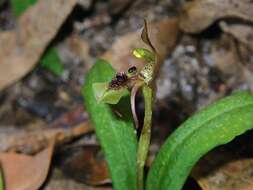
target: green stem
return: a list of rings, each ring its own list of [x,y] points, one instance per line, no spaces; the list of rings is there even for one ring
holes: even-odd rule
[[[151,133],[152,112],[152,89],[146,85],[144,85],[142,89],[144,97],[145,106],[145,110],[144,123],[141,133],[138,146],[137,159],[137,189],[139,190],[143,190],[144,182],[144,167],[147,157],[149,149]]]

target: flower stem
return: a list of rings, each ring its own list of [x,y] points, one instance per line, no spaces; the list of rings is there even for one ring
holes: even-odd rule
[[[139,141],[138,145],[137,160],[137,189],[139,190],[143,190],[144,184],[144,168],[148,153],[149,149],[151,133],[152,112],[152,90],[149,86],[145,85],[144,85],[142,89],[144,98],[145,108],[144,122]]]

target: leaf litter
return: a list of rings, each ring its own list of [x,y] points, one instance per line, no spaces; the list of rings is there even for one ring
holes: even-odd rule
[[[9,85],[18,80],[24,76],[30,71],[32,70],[47,46],[50,41],[54,38],[58,30],[72,10],[76,4],[75,0],[66,1],[63,4],[61,0],[51,1],[50,0],[46,1],[41,0],[19,18],[16,26],[16,30],[10,31],[2,32],[0,36],[0,44],[6,44],[6,46],[0,46],[0,69],[1,73],[0,77],[0,90],[4,89]],[[58,10],[61,10],[61,14],[58,14]],[[43,15],[37,13],[39,12],[43,12]]]
[[[21,97],[35,109],[41,108],[34,98],[39,91],[53,86],[47,83],[54,84],[53,91],[60,92],[56,94],[61,100],[54,103],[50,110],[60,104],[67,108],[67,113],[60,118],[56,117],[56,121],[48,125],[44,118],[29,111],[29,117],[39,117],[43,124],[35,127],[27,133],[24,129],[27,124],[19,126],[14,122],[14,129],[10,136],[15,144],[0,144],[9,146],[3,150],[35,154],[46,148],[50,138],[58,132],[63,133],[56,146],[56,150],[61,150],[69,159],[74,167],[76,158],[80,164],[85,161],[75,140],[88,157],[93,154],[86,144],[98,145],[93,133],[85,134],[91,130],[88,120],[84,119],[80,123],[78,117],[72,117],[73,110],[79,111],[77,105],[81,106],[81,102],[78,96],[79,87],[84,83],[83,76],[86,71],[93,63],[96,58],[102,56],[110,61],[117,70],[123,70],[130,65],[142,66],[131,56],[131,48],[141,46],[139,40],[140,32],[144,16],[153,21],[154,27],[154,33],[151,37],[156,37],[158,32],[157,44],[162,51],[165,61],[161,68],[157,83],[157,98],[154,119],[153,143],[151,147],[149,164],[154,156],[163,139],[188,116],[208,103],[233,91],[240,89],[252,89],[252,61],[251,57],[252,51],[252,42],[250,37],[252,26],[252,4],[248,1],[208,1],[196,0],[186,3],[176,4],[172,1],[166,1],[166,3],[138,2],[122,7],[110,1],[110,6],[105,2],[95,2],[92,10],[94,14],[85,16],[74,23],[73,33],[67,36],[65,40],[59,42],[58,48],[60,57],[67,69],[62,78],[53,77],[49,74],[42,73],[35,65],[43,53],[47,48],[72,10],[77,11],[90,10],[91,6],[84,6],[79,2],[78,8],[74,7],[77,3],[73,1],[69,1],[64,9],[61,19],[54,26],[45,20],[44,24],[45,30],[41,27],[36,27],[50,32],[46,36],[35,30],[35,35],[28,38],[21,32],[21,47],[30,47],[28,53],[24,52],[25,57],[14,60],[19,63],[26,63],[17,76],[1,79],[2,89],[14,84],[0,96],[0,102],[8,99],[6,103],[11,115],[17,106],[20,112],[27,112],[28,108],[21,104],[17,104],[17,97]],[[212,171],[207,171],[208,175],[201,175],[204,169],[208,169],[206,159],[203,160],[204,164],[197,165],[196,168],[200,167],[196,179],[203,189],[219,190],[219,186],[213,185],[212,182],[217,181],[229,188],[234,183],[239,184],[238,189],[249,190],[252,186],[251,178],[245,170],[250,171],[250,160],[238,158],[238,162],[231,161],[231,165],[237,168],[234,178],[232,174],[229,156],[224,157],[224,166],[214,165]],[[74,178],[63,176],[59,164],[57,169],[53,169],[53,176],[43,188],[48,189],[60,189],[67,187],[74,189],[91,189],[92,187],[83,184],[99,184],[102,180],[95,181],[86,177],[86,181],[77,182],[81,175]],[[25,22],[18,21],[16,29],[0,33],[1,42],[7,46],[0,46],[4,50],[0,56],[2,61],[10,55],[16,55],[15,51],[9,51],[17,46],[16,35],[18,30],[28,31],[24,24],[36,21],[41,15],[34,16],[28,10]],[[224,147],[224,152],[214,152],[213,162],[219,163],[220,155],[229,152],[230,145]],[[105,171],[104,166],[94,163],[94,156],[87,167],[94,168],[98,171]],[[182,11],[172,17],[168,10],[172,10],[175,5]],[[33,39],[40,39],[38,48],[31,52]],[[68,146],[73,146],[72,151],[79,154],[68,155]],[[232,145],[236,151],[241,150],[243,145]],[[141,101],[137,101],[139,113],[143,108]],[[114,14],[123,13],[115,23]],[[45,1],[44,6],[50,6],[52,2]],[[207,154],[207,159],[212,160],[212,155]],[[57,152],[54,159],[61,159]],[[223,174],[231,176],[228,181]],[[41,130],[41,126],[47,126],[46,129]],[[94,174],[95,180],[100,174]],[[87,134],[79,140],[80,135]],[[248,179],[247,181],[239,180],[242,178]],[[3,114],[6,108],[2,106]],[[211,33],[211,37],[204,36]],[[50,129],[54,125],[59,127]],[[44,8],[45,12],[51,9]],[[217,31],[215,27],[222,29]],[[188,32],[195,35],[187,35]],[[192,177],[196,176],[193,171]],[[0,70],[6,74],[5,70]],[[25,75],[24,79],[20,80]]]
[[[48,173],[51,161],[53,155],[54,145],[54,139],[52,139],[47,148],[37,154],[33,156],[29,156],[20,154],[12,153],[0,153],[0,160],[2,167],[4,175],[5,184],[5,188],[9,190],[36,190],[42,185],[46,178]]]

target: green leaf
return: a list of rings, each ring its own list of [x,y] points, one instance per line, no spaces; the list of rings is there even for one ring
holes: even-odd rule
[[[0,167],[0,190],[4,190],[4,184],[2,172],[2,169]]]
[[[97,136],[105,154],[109,167],[114,187],[114,189],[121,190],[136,190],[136,163],[137,141],[135,131],[133,125],[130,108],[130,102],[129,97],[121,99],[120,103],[112,107],[107,104],[101,103],[97,103],[94,93],[93,88],[93,83],[109,82],[115,74],[115,72],[111,66],[106,62],[102,60],[98,60],[92,68],[88,74],[86,78],[86,82],[82,90],[87,111],[89,112],[90,116],[95,128]],[[121,112],[122,117],[117,116],[114,112]]]
[[[104,82],[102,83],[93,83],[92,86],[93,91],[96,99],[99,104],[102,100],[104,95],[108,88],[108,83]],[[105,101],[104,103],[106,103]]]
[[[54,74],[58,76],[61,76],[63,74],[64,70],[64,66],[63,66],[59,57],[56,50],[53,48],[51,48],[47,50],[44,56],[43,55],[40,61],[40,65],[44,68],[50,71]]]
[[[12,10],[15,16],[17,17],[21,15],[22,15],[23,12],[27,10],[30,6],[34,5],[37,1],[38,0],[11,0],[11,4]]]
[[[202,156],[215,147],[229,142],[237,136],[242,134],[248,130],[253,128],[253,94],[246,92],[240,92],[219,101],[209,106],[205,109],[196,114],[185,122],[170,136],[162,147],[152,165],[148,176],[147,185],[147,190],[180,190],[184,183],[192,168]]]
[[[127,88],[123,87],[119,89],[108,89],[108,83],[93,83],[93,85],[92,85],[95,96],[98,103],[103,102],[101,103],[116,104],[120,101],[120,99],[123,97],[130,94],[129,93],[127,89]]]

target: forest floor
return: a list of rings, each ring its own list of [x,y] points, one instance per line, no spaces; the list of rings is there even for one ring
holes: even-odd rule
[[[140,34],[144,18],[148,20],[153,31],[151,38],[160,50],[163,57],[163,62],[156,82],[157,88],[154,111],[152,134],[152,142],[147,166],[151,164],[159,148],[172,131],[195,112],[216,100],[239,90],[253,90],[253,3],[248,0],[241,1],[233,0],[229,1],[207,0],[180,1],[166,0],[135,0],[106,0],[102,1],[88,0],[70,1],[60,9],[56,1],[46,1],[40,0],[19,17],[14,16],[11,2],[7,0],[0,0],[0,75],[5,77],[0,77],[0,151],[9,154],[16,152],[28,155],[41,174],[40,178],[47,178],[41,189],[50,190],[66,189],[71,190],[88,189],[93,190],[112,189],[111,182],[105,160],[86,111],[81,93],[82,86],[85,82],[85,75],[98,58],[103,58],[112,64],[115,69],[121,71],[136,64],[130,53],[132,48],[141,44]],[[201,189],[206,190],[248,190],[253,189],[253,146],[252,139],[253,135],[252,131],[237,138],[227,145],[217,148],[206,155],[194,168],[185,186],[187,190]],[[38,64],[40,58],[51,48],[55,49],[64,69],[61,75],[56,75]],[[142,119],[144,107],[141,96],[137,101],[137,110],[138,114]],[[53,157],[50,145],[53,136],[60,133],[60,137],[56,139]],[[42,151],[49,151],[45,158],[37,158],[44,161],[38,163],[34,161],[34,157],[39,156]],[[45,176],[39,167],[48,168],[50,164],[49,174]],[[19,46],[23,47],[25,56],[15,52]],[[48,10],[48,15],[55,16],[49,18],[38,10]],[[33,43],[41,44],[38,49],[33,49]],[[24,31],[30,31],[29,35],[23,37]],[[13,62],[12,68],[4,63]],[[30,29],[37,24],[41,27],[34,29]],[[37,13],[33,12],[33,7],[37,6]],[[19,61],[21,66],[13,67]],[[15,183],[19,184],[21,179],[17,179]],[[12,156],[14,160],[19,158]]]

